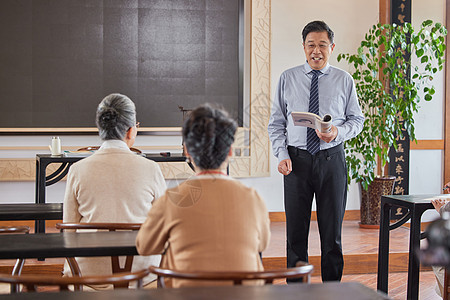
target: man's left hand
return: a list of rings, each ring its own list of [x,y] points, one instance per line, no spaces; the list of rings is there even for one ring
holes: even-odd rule
[[[333,125],[331,125],[331,131],[326,133],[322,133],[318,130],[316,128],[316,133],[320,139],[326,142],[327,143],[329,143],[335,139],[338,133],[338,129]]]

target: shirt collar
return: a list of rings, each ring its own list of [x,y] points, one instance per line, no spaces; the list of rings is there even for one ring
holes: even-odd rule
[[[233,180],[233,178],[229,176],[222,174],[202,174],[200,175],[192,176],[187,180],[191,180],[208,179],[222,179]]]
[[[328,74],[330,69],[330,65],[328,62],[325,67],[320,70],[319,71],[323,74]],[[309,73],[313,70],[307,62],[304,65],[304,73],[307,74]]]
[[[131,151],[125,142],[121,140],[105,140],[102,144],[99,150],[112,148],[121,149],[126,149],[129,151]]]

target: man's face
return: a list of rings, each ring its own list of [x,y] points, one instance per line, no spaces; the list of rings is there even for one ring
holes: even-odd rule
[[[335,45],[330,42],[328,35],[326,31],[322,32],[311,32],[307,35],[304,43],[303,44],[306,57],[307,61],[311,68],[315,70],[319,70],[325,67],[331,54],[333,51]]]

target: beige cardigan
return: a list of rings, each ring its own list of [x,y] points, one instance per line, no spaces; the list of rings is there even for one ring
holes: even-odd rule
[[[248,188],[236,180],[223,176],[198,176],[186,181],[175,188],[167,190],[164,196],[155,201],[154,205],[138,234],[136,242],[138,252],[143,255],[157,254],[165,251],[161,265],[170,269],[196,271],[206,270],[215,271],[250,271],[263,270],[262,262],[259,255],[268,245],[270,237],[270,222],[268,212],[264,201],[253,188]],[[207,285],[207,282],[198,282],[174,280],[172,284],[176,287],[194,285]]]
[[[166,186],[162,173],[158,165],[154,162],[131,152],[123,141],[106,141],[95,154],[72,165],[68,175],[64,203],[63,222],[109,222],[132,223],[143,223],[152,205],[152,201],[164,193]],[[77,258],[83,276],[112,274],[110,257],[97,257],[95,258]],[[152,264],[159,265],[160,255],[149,257],[135,256],[131,270],[136,271],[147,267]],[[151,276],[144,283],[154,280],[156,276]],[[66,263],[65,274],[70,272]]]

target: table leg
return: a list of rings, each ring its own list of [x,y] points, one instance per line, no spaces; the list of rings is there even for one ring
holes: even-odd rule
[[[422,210],[418,211],[417,209],[413,208],[411,219],[410,238],[409,254],[408,273],[407,295],[407,299],[415,300],[418,299],[419,281],[420,262],[418,258],[415,254],[416,250],[420,247],[421,223],[421,217],[424,211]]]
[[[40,171],[39,164],[40,166],[38,159],[36,159],[36,166],[35,177],[36,175],[35,184],[35,203],[39,203],[39,198],[41,186],[40,185]],[[37,220],[35,220],[35,232],[36,234],[38,227],[39,229],[39,221]]]
[[[46,176],[46,168],[48,164],[43,164],[41,160],[36,160],[36,197],[35,202],[38,203],[45,203]],[[45,220],[36,220],[35,223],[35,234],[44,233],[45,233]],[[46,259],[44,258],[38,258],[38,261],[43,261]]]
[[[391,205],[384,202],[382,197],[381,204],[380,224],[379,237],[378,265],[377,282],[377,289],[387,294],[388,292],[388,277],[389,245],[389,237],[390,233],[389,231],[390,217],[390,213]]]
[[[39,162],[37,166],[37,170],[39,178],[37,179],[38,181],[37,194],[36,203],[45,203],[46,191],[46,169],[48,165],[48,163]],[[45,233],[45,220],[37,220],[36,222],[35,233]]]

